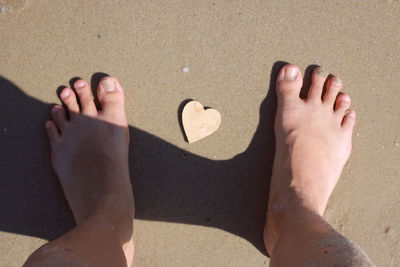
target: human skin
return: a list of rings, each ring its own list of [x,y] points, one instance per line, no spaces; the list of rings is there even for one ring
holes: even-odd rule
[[[275,122],[276,150],[270,189],[270,196],[264,234],[265,247],[271,256],[270,266],[372,266],[370,259],[358,246],[340,234],[322,218],[328,200],[339,178],[344,165],[350,155],[352,131],[355,123],[355,111],[350,109],[350,97],[345,94],[338,95],[342,87],[342,81],[334,76],[328,81],[326,94],[322,95],[324,83],[328,73],[318,67],[314,72],[308,97],[304,100],[299,97],[303,79],[299,67],[287,64],[281,70],[277,78],[278,107]],[[133,260],[134,248],[132,239],[134,210],[134,202],[128,164],[129,133],[124,108],[124,93],[118,81],[112,77],[105,77],[100,82],[97,93],[102,109],[97,111],[88,83],[83,80],[76,81],[74,87],[77,94],[65,87],[60,96],[66,107],[56,106],[51,111],[52,120],[45,123],[52,151],[52,162],[77,223],[76,228],[41,247],[30,256],[24,266],[129,266]],[[77,96],[81,102],[78,106]]]
[[[283,67],[277,77],[276,86],[278,104],[275,121],[276,150],[272,174],[267,216],[264,232],[264,241],[266,249],[271,257],[270,266],[369,266],[373,265],[368,257],[360,248],[347,238],[341,235],[329,224],[322,217],[331,194],[349,157],[351,150],[352,133],[356,118],[355,110],[350,109],[351,99],[346,93],[339,94],[342,87],[342,81],[336,77],[331,77],[327,82],[326,91],[323,95],[323,88],[329,74],[321,67],[316,68],[312,75],[312,82],[307,98],[301,100],[300,95],[303,79],[300,69],[296,66],[290,64]]]
[[[60,96],[67,109],[58,105],[54,106],[51,111],[52,119],[45,124],[51,147],[51,161],[62,186],[66,198],[72,210],[77,225],[74,229],[40,248],[30,256],[25,265],[30,266],[126,266],[132,263],[134,250],[132,237],[134,212],[134,202],[128,164],[129,132],[125,114],[124,101],[124,93],[118,81],[112,77],[106,77],[101,80],[97,90],[97,94],[102,110],[96,109],[90,87],[86,81],[80,80],[75,82],[74,87],[77,95],[69,88],[63,89]],[[81,102],[79,107],[77,100],[77,96]]]

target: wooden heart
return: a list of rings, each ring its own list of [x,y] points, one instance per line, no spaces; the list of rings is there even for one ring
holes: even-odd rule
[[[213,109],[207,109],[205,110],[202,104],[196,101],[189,101],[185,106],[182,113],[182,121],[184,129],[188,142],[191,143],[198,141],[210,135],[216,131],[220,125],[221,121],[221,115],[217,110]]]

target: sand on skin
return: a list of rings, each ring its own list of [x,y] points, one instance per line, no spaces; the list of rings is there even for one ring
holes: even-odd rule
[[[50,165],[48,146],[42,123],[48,118],[49,104],[58,102],[56,89],[77,75],[89,80],[97,72],[108,73],[118,77],[127,94],[127,113],[132,132],[131,164],[134,183],[141,191],[135,192],[138,211],[135,223],[136,266],[156,265],[160,262],[167,266],[264,266],[268,261],[259,248],[258,228],[263,206],[257,179],[270,172],[273,138],[271,124],[274,102],[263,101],[269,89],[271,69],[276,61],[292,62],[304,69],[311,64],[320,64],[344,81],[344,91],[351,95],[357,118],[352,155],[328,205],[325,217],[344,234],[358,243],[378,266],[400,266],[400,219],[399,206],[400,126],[398,105],[400,77],[400,54],[399,1],[347,1],[343,2],[299,1],[108,1],[31,1],[26,8],[23,1],[2,1],[0,6],[10,5],[13,11],[0,13],[0,139],[1,143],[0,214],[0,266],[20,266],[29,254],[48,239],[53,238],[73,226],[72,218]],[[190,146],[184,141],[176,113],[183,100],[191,98],[220,111],[224,121],[216,133]],[[246,231],[246,226],[255,228]]]

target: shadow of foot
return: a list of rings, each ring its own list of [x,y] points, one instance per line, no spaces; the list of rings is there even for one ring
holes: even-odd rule
[[[136,204],[136,218],[144,220],[164,221],[213,227],[221,229],[246,239],[265,254],[262,237],[275,145],[273,129],[276,105],[275,78],[279,70],[286,62],[276,62],[272,69],[268,95],[260,105],[260,122],[249,146],[246,151],[228,160],[215,161],[207,159],[183,150],[145,131],[130,126],[131,141],[130,156],[131,174]],[[74,220],[49,160],[49,147],[43,124],[49,117],[50,105],[29,97],[20,89],[5,78],[0,77],[0,142],[1,151],[0,158],[2,174],[0,180],[0,230],[49,239],[53,239],[74,227]],[[107,74],[98,73],[92,76],[92,86],[96,88],[98,81]]]

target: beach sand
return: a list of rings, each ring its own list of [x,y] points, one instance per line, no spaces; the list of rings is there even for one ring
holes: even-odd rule
[[[2,0],[0,4],[0,186],[0,266],[20,266],[36,248],[73,227],[73,218],[49,161],[49,147],[43,126],[52,103],[58,103],[57,88],[69,84],[72,78],[79,77],[95,82],[105,73],[117,77],[126,91],[127,99],[126,108],[132,136],[130,162],[137,209],[134,229],[136,266],[265,266],[269,261],[263,249],[262,230],[274,150],[273,119],[276,100],[272,88],[276,70],[285,62],[297,64],[304,70],[313,65],[321,65],[344,81],[344,91],[352,96],[352,106],[357,110],[357,122],[354,134],[352,155],[330,200],[325,216],[337,229],[360,245],[378,266],[400,266],[400,145],[400,26],[400,2],[395,0],[333,1],[172,1],[84,1],[80,0],[58,1],[43,0],[19,1]],[[178,118],[179,107],[186,99],[194,99],[221,112],[222,124],[216,133],[198,142],[189,145],[183,137]]]

